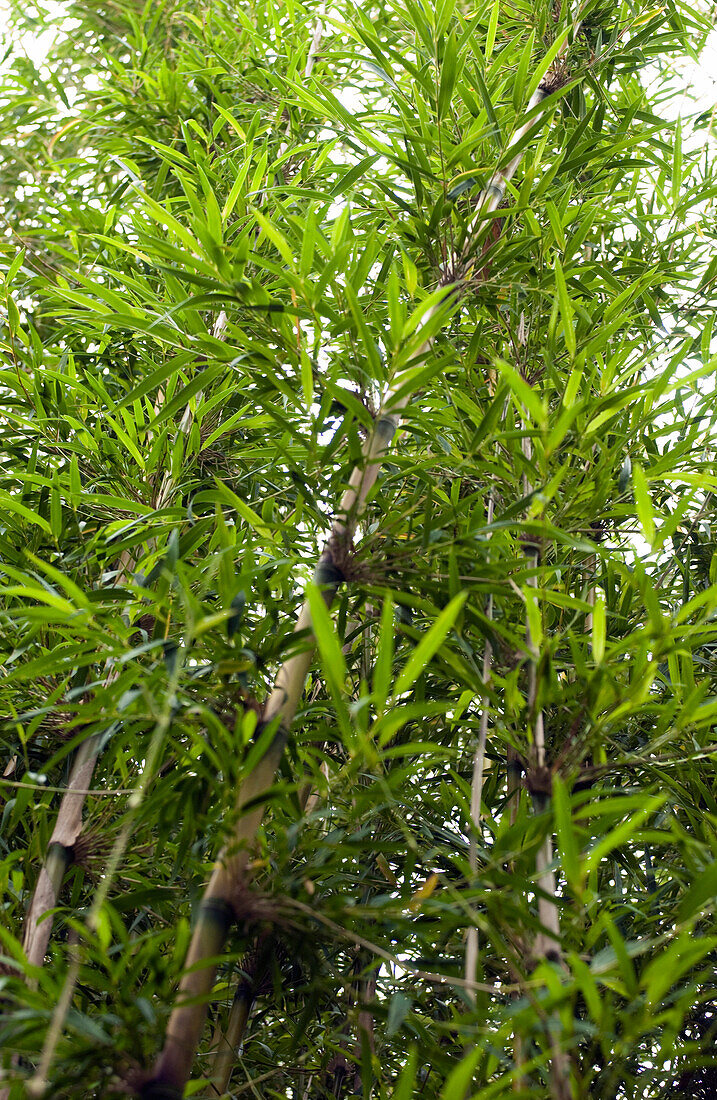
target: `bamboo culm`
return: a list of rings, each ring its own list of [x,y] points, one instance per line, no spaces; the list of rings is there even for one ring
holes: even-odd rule
[[[243,782],[237,795],[235,836],[219,855],[201,903],[174,1009],[170,1015],[164,1046],[155,1064],[152,1076],[140,1089],[143,1100],[179,1100],[188,1079],[205,1020],[207,999],[214,984],[218,962],[234,919],[233,899],[244,889],[251,849],[263,817],[263,801],[274,779],[303,690],[304,683],[313,658],[314,643],[308,600],[302,607],[294,631],[298,646],[279,670],[264,712],[262,730],[271,724],[275,732],[268,751],[251,774]],[[361,462],[354,468],[331,528],[330,535],[314,571],[314,582],[321,587],[324,600],[329,608],[344,577],[339,564],[351,547],[356,528],[379,473],[380,467],[411,398],[399,376],[387,395],[363,450]],[[470,262],[473,239],[486,214],[497,209],[523,156],[518,152],[503,170],[496,171],[478,201],[461,256],[453,259],[464,265]],[[551,86],[544,82],[529,101],[528,112],[550,95]],[[420,346],[410,365],[417,366],[429,355],[432,344],[430,337]],[[444,273],[445,299],[457,300],[457,288],[448,285],[448,270]],[[514,145],[536,124],[535,116],[514,134]],[[420,327],[425,328],[441,306],[436,305],[427,311]]]
[[[73,849],[82,831],[84,805],[101,749],[104,735],[100,733],[88,737],[77,750],[66,789],[61,800],[44,864],[41,869],[26,919],[23,945],[28,962],[35,967],[41,967],[44,962],[53,926],[52,911],[57,904],[64,876],[74,857]],[[120,586],[130,579],[136,564],[131,556],[126,553],[121,556],[115,585]],[[165,506],[171,495],[173,482],[170,476],[166,474],[159,491],[156,505],[158,509]],[[193,412],[189,403],[183,412],[178,431],[187,435],[193,423]],[[222,310],[217,317],[213,329],[214,338],[221,338],[226,328],[227,314]],[[106,675],[103,686],[108,689],[117,677],[117,671],[111,667]],[[201,400],[200,393],[196,400],[197,406]]]

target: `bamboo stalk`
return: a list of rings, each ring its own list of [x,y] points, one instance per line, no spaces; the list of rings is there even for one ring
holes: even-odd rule
[[[232,1004],[227,1025],[219,1037],[219,1047],[208,1093],[212,1097],[224,1095],[227,1090],[237,1056],[240,1051],[254,1001],[254,991],[242,981],[237,988]]]
[[[244,999],[235,999],[231,1009],[227,1033],[222,1036],[220,1031],[219,1040],[222,1044],[218,1081],[221,1085],[222,1089],[226,1087],[231,1073],[231,1064],[229,1060],[238,1043],[233,1039],[233,1032],[242,1033],[246,1025],[252,1002],[245,1004]],[[326,7],[325,0],[322,0],[318,10],[304,70],[304,80],[309,80],[312,74],[315,62],[320,48],[323,35],[323,23]],[[293,681],[302,684],[309,666],[307,665],[302,674],[303,662],[300,654],[298,658],[290,668],[291,658],[284,666],[287,670],[287,679],[290,685]],[[277,740],[267,754],[270,764],[276,754],[276,763],[272,771],[272,775],[281,757],[285,741],[285,735],[279,732]],[[266,723],[276,716],[271,709],[272,703],[271,697],[265,711],[264,722],[261,728],[266,728]],[[207,889],[207,893],[214,883],[216,888],[223,892],[225,885],[222,879],[213,877]],[[275,700],[274,709],[278,716],[279,728],[283,720],[280,714],[281,709]],[[301,614],[295,628],[298,633],[303,627]],[[290,134],[291,120],[288,120],[286,130],[286,138]],[[275,687],[283,687],[277,676]],[[210,926],[213,918],[209,914],[206,920]],[[244,868],[238,863],[235,870],[239,872]],[[207,931],[207,942],[211,943],[211,936]],[[223,312],[220,316],[224,318],[224,327],[226,323],[226,316]],[[306,799],[310,798],[310,790],[306,791]],[[251,829],[252,822],[251,818],[247,823]],[[276,753],[272,755],[272,750],[276,745]],[[298,696],[293,708],[298,704]],[[182,423],[180,430],[184,429]],[[190,945],[190,957],[192,949]]]
[[[350,971],[352,978],[346,982],[347,998],[345,1017],[340,1033],[338,1048],[325,1071],[322,1095],[326,1094],[341,1100],[345,1084],[349,1084],[349,1095],[361,1095],[363,1091],[362,1070],[364,1044],[371,1054],[375,1054],[374,1022],[372,1013],[368,1007],[375,995],[380,966],[361,967],[367,951],[357,947]],[[354,1051],[352,1056],[350,1038],[352,1027],[352,1013],[356,1018],[356,1037],[353,1044]]]
[[[274,939],[265,937],[257,942],[252,957],[245,963],[244,972],[237,986],[230,1010],[226,1027],[217,1026],[213,1044],[216,1054],[215,1064],[211,1070],[207,1093],[208,1097],[222,1096],[226,1093],[239,1051],[240,1052],[252,1008],[268,970],[271,954],[274,949]]]
[[[244,1018],[245,1006],[241,999],[237,999],[244,981],[239,986],[229,1014],[229,1018],[225,1031],[218,1024],[213,1040],[213,1046],[219,1050],[218,1067],[213,1073],[214,1085],[222,1092],[226,1090],[234,1063],[234,1055],[239,1041],[233,1037],[236,1030],[241,1036],[248,1021],[248,1016],[254,1000],[246,1007],[246,1018]],[[298,791],[298,799],[301,810],[305,816],[310,815],[320,798],[318,791],[308,782]],[[328,781],[328,766],[326,760],[321,766],[322,773]],[[348,655],[351,648],[351,642],[344,644],[342,648],[344,655]]]
[[[187,1082],[204,1023],[207,999],[213,986],[218,963],[233,917],[232,899],[245,884],[251,846],[263,817],[263,801],[273,781],[301,695],[315,647],[308,601],[303,604],[293,635],[304,645],[281,665],[265,709],[261,731],[272,725],[275,735],[267,752],[239,789],[236,804],[237,819],[234,838],[219,855],[201,904],[177,998],[167,1029],[165,1043],[156,1062],[152,1077],[140,1090],[145,1100],[179,1100]],[[399,377],[386,396],[373,429],[363,447],[361,460],[353,471],[332,524],[330,535],[314,571],[314,583],[320,586],[328,608],[344,578],[340,562],[351,546],[356,526],[411,396]],[[479,199],[460,260],[470,266],[474,233],[486,214],[497,209],[523,156],[519,151],[504,169],[496,171]],[[548,97],[554,87],[544,80],[529,102],[528,111]],[[420,345],[411,365],[419,365],[431,351],[431,338]],[[514,135],[514,145],[536,124],[536,117],[525,123]],[[421,322],[423,330],[440,308],[433,305]],[[443,272],[447,299],[456,293],[448,287],[449,271]]]
[[[303,647],[291,655],[279,669],[258,734],[271,725],[276,730],[269,748],[250,776],[243,781],[237,796],[237,822],[232,842],[221,852],[205,891],[174,1010],[170,1017],[164,1046],[156,1064],[153,1077],[143,1088],[143,1096],[155,1100],[180,1097],[189,1074],[204,1023],[207,997],[213,986],[217,963],[233,919],[232,899],[246,878],[249,850],[263,818],[263,798],[273,781],[313,656],[314,642],[309,601],[304,602],[293,633]],[[340,563],[350,545],[357,523],[376,480],[382,459],[400,423],[400,415],[410,400],[408,392],[397,398],[395,386],[388,393],[382,413],[377,418],[374,429],[364,445],[362,462],[352,472],[327,542],[314,571],[314,582],[321,587],[325,602],[330,607],[344,576]],[[423,359],[431,346],[429,340],[420,348],[417,358]]]
[[[86,927],[91,934],[96,934],[99,926],[100,915],[126,847],[130,839],[135,818],[154,775],[157,762],[171,719],[171,701],[176,690],[179,667],[178,663],[170,679],[170,688],[163,712],[158,720],[148,747],[144,769],[129,799],[124,822],[112,847],[104,874],[95,892],[86,921]],[[70,962],[59,998],[55,1006],[45,1038],[38,1067],[26,1086],[27,1096],[38,1100],[46,1096],[49,1085],[49,1072],[57,1046],[62,1034],[79,976],[82,957],[81,944],[76,941],[71,944]]]
[[[95,734],[85,740],[77,751],[66,789],[61,800],[45,860],[40,872],[26,920],[23,944],[28,962],[33,968],[43,965],[53,925],[52,910],[56,907],[64,876],[73,859],[73,849],[82,831],[84,806],[94,773],[104,734]],[[116,584],[120,586],[130,579],[136,563],[128,552],[121,554]],[[165,475],[158,495],[157,508],[162,508],[169,498],[173,483],[170,475]],[[187,435],[193,422],[193,411],[188,403],[180,422],[178,431]],[[220,339],[226,328],[227,316],[223,309],[217,317],[212,334]],[[107,689],[118,676],[117,668],[111,668],[105,678],[103,686]]]
[[[73,861],[74,846],[82,832],[84,806],[102,743],[103,734],[94,734],[86,739],[77,750],[66,789],[62,797],[48,847],[45,860],[41,868],[26,919],[23,944],[28,963],[34,967],[42,967],[45,957],[53,925],[53,910],[56,906],[65,873]],[[123,553],[120,563],[120,583],[131,574],[133,563],[129,554]],[[106,675],[103,687],[109,687],[119,674],[113,667]]]
[[[546,960],[562,964],[562,950],[555,875],[552,865],[553,858],[552,835],[549,829],[537,855],[536,860],[539,930],[535,938],[533,951],[536,961]],[[546,813],[550,806],[550,795],[546,789],[548,770],[546,764],[544,716],[541,708],[537,710],[537,666],[539,652],[532,635],[529,619],[526,615],[526,646],[530,655],[527,703],[529,712],[533,717],[533,740],[528,778],[531,789],[534,814]],[[570,1066],[568,1058],[558,1039],[550,1029],[549,1039],[551,1049],[550,1072],[552,1100],[571,1100],[572,1094],[569,1075]],[[538,543],[526,543],[525,554],[529,570],[528,585],[537,590],[540,549]],[[523,438],[523,451],[528,463],[532,457],[532,443],[527,433]],[[524,478],[524,497],[528,496],[532,490],[526,471]]]
[[[480,833],[481,811],[489,714],[487,687],[491,676],[492,660],[492,645],[488,638],[485,644],[483,664],[483,676],[484,694],[479,727],[479,736],[474,755],[471,791],[471,828],[469,844],[469,866],[472,884],[476,881],[478,873],[478,837]],[[478,961],[478,929],[472,925],[467,931],[465,962],[465,978],[470,981],[475,981]],[[493,523],[494,507],[494,494],[491,487],[486,513],[486,527]],[[490,622],[493,615],[493,597],[492,592],[487,599],[486,616]],[[477,992],[473,991],[470,995],[475,1005]]]

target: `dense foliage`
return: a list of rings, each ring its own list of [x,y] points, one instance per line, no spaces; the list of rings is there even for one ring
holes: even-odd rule
[[[714,340],[717,272],[711,120],[690,110],[679,66],[703,47],[711,17],[683,0],[590,0],[573,10],[557,0],[348,2],[209,0],[202,3],[16,4],[1,81],[0,554],[1,1060],[6,1096],[97,1097],[159,1088],[156,1066],[207,879],[252,821],[246,857],[221,900],[233,918],[209,976],[208,1014],[185,1095],[312,1098],[713,1097],[717,1091],[715,991],[717,608]],[[350,480],[383,425],[387,391],[403,419],[367,499],[332,550],[326,600],[309,583]],[[263,708],[288,655],[312,652],[317,646],[274,778],[254,780],[277,743]],[[21,43],[54,28],[46,62],[31,63]],[[293,631],[307,591],[314,631]]]

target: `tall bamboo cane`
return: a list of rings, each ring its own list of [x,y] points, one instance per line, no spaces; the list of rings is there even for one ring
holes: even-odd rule
[[[265,755],[241,785],[237,797],[235,835],[219,857],[203,897],[175,1007],[169,1021],[164,1047],[156,1064],[152,1080],[143,1087],[143,1096],[156,1100],[179,1098],[188,1079],[204,1021],[207,997],[213,985],[217,963],[234,916],[233,901],[246,878],[249,850],[263,818],[263,800],[277,770],[313,656],[314,642],[309,601],[304,602],[293,632],[300,645],[279,669],[257,735],[270,728],[275,732]],[[326,544],[314,571],[313,582],[321,587],[324,600],[329,607],[345,576],[340,562],[345,561],[359,519],[378,475],[381,462],[399,425],[402,413],[411,398],[407,391],[398,397],[395,387],[391,389],[363,449],[362,461],[353,471]],[[428,340],[419,350],[416,360],[424,359],[431,344]]]
[[[478,740],[474,754],[471,790],[470,822],[471,828],[469,843],[469,866],[472,884],[476,882],[478,871],[478,838],[480,831],[482,797],[489,716],[489,703],[487,695],[487,689],[491,674],[492,662],[492,646],[490,639],[486,639],[483,664],[483,685],[484,695],[481,712]],[[468,929],[466,941],[465,966],[465,976],[468,981],[475,982],[478,959],[478,929],[473,925]],[[494,492],[490,489],[486,514],[486,524],[489,528],[493,521],[494,509]],[[486,609],[486,618],[491,621],[493,613],[493,597],[492,592],[488,598]],[[474,990],[470,995],[474,1003],[477,997]]]
[[[87,738],[79,747],[75,756],[66,788],[61,800],[44,862],[41,868],[25,922],[23,945],[28,963],[34,967],[41,967],[44,961],[53,925],[53,910],[56,906],[64,876],[74,857],[74,847],[82,831],[84,806],[101,746],[103,735],[98,733]],[[132,557],[126,551],[121,557],[117,583],[122,584],[128,579],[134,566]],[[103,686],[108,688],[118,676],[117,670],[113,668],[106,675]]]
[[[536,962],[546,960],[562,964],[562,952],[555,872],[552,867],[553,858],[552,835],[549,829],[536,857],[539,931],[535,937],[533,951]],[[550,810],[551,798],[549,783],[550,771],[546,764],[544,717],[542,709],[537,707],[537,667],[539,652],[532,635],[529,619],[526,616],[526,645],[529,656],[528,710],[533,719],[533,733],[532,756],[527,773],[535,815]],[[569,1059],[551,1029],[550,1035],[551,1059],[550,1063],[551,1093],[554,1100],[571,1100],[572,1094],[569,1075]],[[540,544],[526,539],[525,556],[529,572],[527,583],[533,589],[537,589],[540,560]],[[532,443],[527,433],[523,439],[523,451],[528,462],[532,457]],[[526,472],[524,476],[524,497],[528,497],[532,489]]]
[[[236,1052],[242,1043],[255,997],[248,1002],[245,991],[246,981],[242,978],[234,997],[225,1027],[217,1024],[211,1045],[216,1053],[215,1064],[208,1069],[207,1075],[211,1080],[208,1095],[212,1097],[223,1095],[227,1090],[236,1059]],[[298,793],[298,802],[303,814],[309,815],[319,800],[319,795],[315,787],[308,783]],[[341,647],[345,656],[351,651],[351,641]],[[322,774],[328,779],[328,772],[326,762],[321,765]],[[347,633],[352,633],[352,629],[347,627]],[[248,969],[244,964],[242,971]]]
[[[23,945],[28,962],[35,968],[43,965],[53,925],[52,910],[56,907],[64,876],[73,859],[74,847],[82,831],[84,806],[102,745],[103,734],[95,734],[86,739],[78,749],[71,770],[66,789],[62,797],[44,863],[41,869],[26,919]],[[116,583],[120,586],[130,579],[136,563],[129,553],[125,552],[121,555]],[[173,484],[171,476],[165,475],[157,497],[157,509],[164,507],[171,495]],[[180,422],[178,431],[186,435],[192,426],[194,415],[191,407],[188,403]],[[227,320],[225,312],[221,311],[216,320],[213,330],[214,337],[220,338],[225,331]],[[105,676],[103,686],[108,689],[118,676],[117,668],[111,668]]]
[[[217,1064],[214,1070],[213,1093],[220,1094],[225,1089],[230,1077],[233,1063],[233,1052],[242,1040],[248,1021],[254,998],[248,999],[246,995],[246,982],[240,982],[230,1010],[226,1031],[219,1028],[215,1037],[218,1053]],[[303,74],[305,81],[311,77],[323,37],[326,0],[322,0],[318,8]],[[291,131],[291,120],[286,125],[286,135],[287,141]],[[280,146],[280,152],[285,151],[286,145]],[[308,799],[309,792],[305,794]]]
[[[245,959],[242,966],[242,976],[237,984],[227,1024],[224,1029],[218,1027],[214,1040],[216,1059],[205,1093],[207,1097],[214,1098],[225,1095],[237,1057],[237,1053],[241,1048],[253,1005],[268,971],[272,954],[276,945],[270,937],[257,942],[253,950]]]
[[[300,646],[279,669],[258,733],[271,729],[274,735],[265,754],[251,774],[241,783],[236,802],[236,824],[233,839],[221,852],[203,896],[175,1006],[169,1019],[164,1046],[157,1060],[151,1079],[140,1089],[145,1100],[179,1100],[188,1079],[204,1023],[207,999],[213,985],[219,958],[235,915],[233,901],[244,887],[251,848],[263,817],[263,802],[278,768],[312,660],[315,643],[308,600],[303,606],[293,632]],[[353,471],[331,527],[330,536],[316,566],[313,579],[329,608],[345,577],[342,566],[384,458],[412,396],[399,377],[387,395],[362,452],[362,460]],[[476,231],[487,214],[496,210],[502,201],[508,184],[522,160],[522,150],[501,170],[496,171],[481,194],[460,255],[452,258],[450,270],[470,271]],[[561,84],[546,77],[529,101],[528,113],[542,102]],[[430,336],[419,346],[412,363],[421,363],[429,355],[432,343]],[[537,124],[534,116],[516,131],[511,144],[517,144]],[[437,304],[427,311],[420,326],[422,332],[440,309]],[[446,288],[446,297],[454,292]]]

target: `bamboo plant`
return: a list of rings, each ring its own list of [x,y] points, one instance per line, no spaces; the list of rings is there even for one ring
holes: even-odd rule
[[[715,579],[713,561],[714,300],[712,110],[685,93],[711,25],[708,10],[676,4],[413,4],[224,3],[143,7],[122,0],[99,11],[71,3],[51,19],[42,9],[13,6],[2,80],[0,211],[2,215],[0,633],[2,946],[0,1059],[6,1096],[212,1095],[331,1096],[350,1088],[369,1096],[708,1096],[713,1083]],[[42,865],[54,885],[36,891]]]

